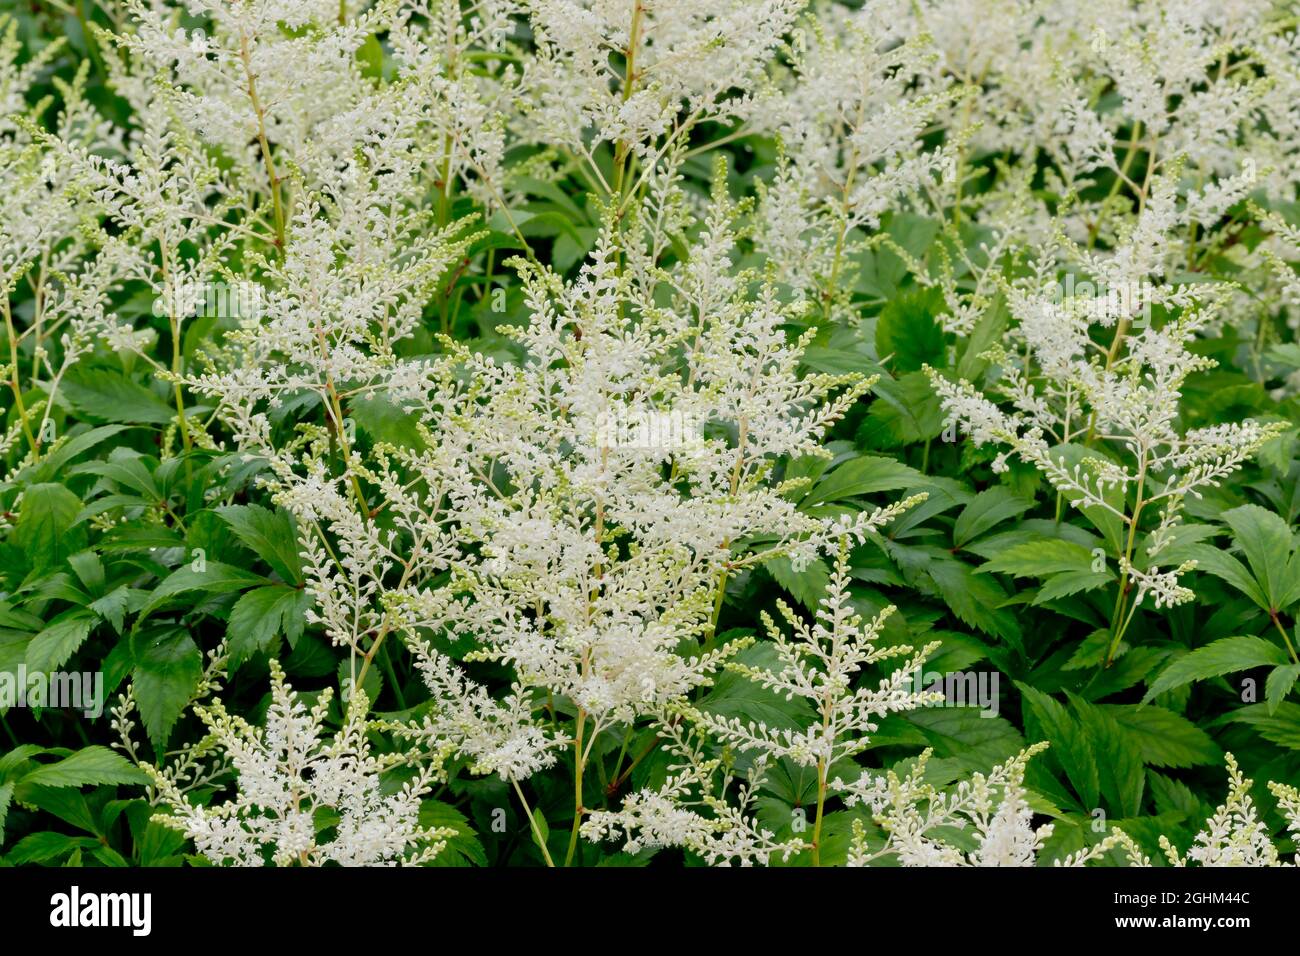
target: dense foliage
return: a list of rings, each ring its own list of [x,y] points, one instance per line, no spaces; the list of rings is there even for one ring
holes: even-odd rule
[[[1294,863],[1300,827],[1300,203],[1300,7],[1266,0],[390,0],[41,0],[0,13],[0,304],[4,319],[0,505],[0,861],[8,865],[1149,865]]]

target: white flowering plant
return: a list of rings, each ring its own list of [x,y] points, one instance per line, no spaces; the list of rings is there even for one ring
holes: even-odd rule
[[[0,20],[0,864],[144,866],[1032,866],[1295,865],[1300,816],[1300,18],[1286,1],[970,0],[91,0],[32,4]]]

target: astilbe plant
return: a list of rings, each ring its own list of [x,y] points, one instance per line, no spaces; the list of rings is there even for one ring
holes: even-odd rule
[[[789,75],[777,79],[777,90],[749,122],[749,128],[775,132],[783,150],[771,184],[760,184],[756,246],[774,262],[783,279],[815,300],[827,316],[847,309],[845,274],[887,210],[946,203],[940,193],[951,193],[959,153],[956,141],[926,149],[921,136],[963,91],[945,78],[931,75],[935,54],[923,33],[896,43],[887,21],[867,5],[852,13],[832,4],[820,4],[795,33],[789,49]]]
[[[654,174],[661,160],[689,141],[691,133],[699,124],[747,116],[756,109],[753,94],[775,49],[804,6],[804,0],[679,0],[670,4],[644,0],[538,0],[527,5],[536,41],[536,54],[524,73],[524,90],[529,94],[520,122],[525,139],[558,147],[583,160],[584,168],[607,193],[630,197],[638,184]],[[593,152],[603,143],[614,148],[614,176],[611,181],[601,169]],[[635,180],[628,175],[633,160],[638,166]],[[611,53],[621,54],[621,68]]]
[[[420,798],[428,793],[441,771],[437,762],[425,762],[393,793],[380,780],[385,771],[404,761],[403,755],[374,755],[368,742],[367,698],[359,691],[349,701],[341,728],[329,734],[324,725],[334,697],[328,688],[310,704],[293,691],[277,661],[270,662],[271,698],[263,727],[254,727],[241,717],[230,714],[217,696],[192,708],[208,730],[207,736],[169,765],[140,764],[150,776],[158,803],[166,809],[154,819],[192,839],[198,852],[216,865],[414,865],[433,860],[453,831],[420,826]],[[200,803],[188,795],[199,788],[220,787],[227,776],[234,776],[235,797],[227,802]],[[128,752],[135,752],[129,738],[133,718],[129,699],[114,713]]]
[[[936,644],[914,652],[910,645],[876,645],[884,620],[895,610],[888,607],[867,624],[853,608],[849,586],[848,539],[844,539],[824,598],[810,625],[783,603],[778,606],[795,633],[788,638],[769,617],[765,620],[777,663],[771,668],[730,661],[724,666],[776,694],[807,703],[811,723],[797,728],[771,727],[761,721],[722,717],[688,705],[670,707],[671,719],[664,732],[672,739],[674,755],[687,761],[658,793],[641,792],[630,795],[620,812],[596,812],[583,828],[593,840],[626,831],[631,850],[646,843],[687,845],[707,858],[736,856],[743,862],[764,862],[779,848],[786,857],[805,843],[793,839],[783,847],[773,844],[771,832],[743,822],[744,801],[771,761],[786,759],[798,766],[816,768],[816,803],[809,844],[814,865],[819,862],[824,814],[832,770],[867,747],[880,717],[934,703],[940,695],[911,689],[915,674]],[[718,794],[709,789],[714,777],[722,771],[718,759],[705,759],[703,742],[755,756],[748,789],[740,789],[740,807],[728,807],[722,796],[729,782],[724,774]],[[863,669],[901,655],[908,658],[875,686],[854,686]],[[710,821],[681,805],[688,794],[719,817]],[[700,742],[693,748],[678,723],[684,723]],[[742,843],[736,841],[736,828],[750,837]]]
[[[377,311],[370,320],[349,300],[346,321],[311,326],[305,304],[330,309],[337,257],[323,254],[298,263],[297,229],[290,232],[283,292],[268,295],[268,316],[234,337],[229,367],[192,383],[216,398],[243,451],[271,462],[273,495],[303,527],[314,619],[354,655],[353,680],[360,687],[390,634],[413,646],[433,695],[432,712],[410,736],[436,748],[449,738],[481,768],[515,781],[550,763],[549,748],[571,743],[576,763],[575,821],[580,819],[583,769],[597,735],[681,700],[735,650],[714,640],[718,613],[727,578],[779,556],[805,563],[844,534],[859,540],[905,510],[909,501],[831,520],[802,513],[770,471],[776,457],[821,454],[818,439],[867,385],[854,377],[798,374],[802,342],[789,342],[783,327],[788,318],[768,286],[732,267],[734,205],[719,190],[689,258],[673,270],[622,268],[615,232],[609,230],[574,283],[522,260],[517,263],[532,316],[527,325],[504,330],[522,346],[523,361],[503,363],[448,341],[441,357],[404,360],[386,346],[411,328],[375,280]],[[365,459],[347,440],[340,403],[356,396],[378,398],[415,415],[418,433],[410,444],[376,444]],[[428,641],[430,635],[473,642],[468,660],[505,663],[515,675],[512,704],[502,707],[467,682]],[[337,449],[310,428],[289,444],[277,444],[269,414],[285,392],[314,392],[332,420]],[[559,697],[577,708],[571,734],[561,739],[527,726],[518,713]],[[314,249],[330,234],[321,220],[310,240]],[[398,281],[441,271],[404,271]],[[698,642],[698,652],[681,654],[682,642]],[[671,305],[658,305],[657,291],[668,290]],[[432,247],[446,261],[447,244]]]
[[[123,147],[123,132],[98,116],[85,96],[90,66],[84,62],[71,81],[56,81],[61,103],[49,133],[37,122],[53,105],[48,97],[33,105],[28,99],[32,87],[63,45],[55,42],[21,65],[16,19],[0,16],[0,307],[8,346],[3,374],[14,410],[0,443],[5,452],[25,445],[24,464],[62,443],[55,426],[60,387],[69,369],[98,346],[119,347],[133,336],[106,308],[110,296],[126,278],[134,257],[111,238],[79,206],[76,193],[81,182],[76,165],[47,146],[48,141],[111,152]],[[22,285],[30,292],[30,311],[17,312],[13,304]]]
[[[1005,471],[1007,455],[1014,454],[1040,471],[1062,498],[1079,507],[1102,534],[1120,573],[1105,664],[1112,662],[1134,613],[1148,594],[1159,608],[1192,600],[1194,594],[1179,583],[1179,575],[1194,566],[1186,562],[1161,571],[1161,553],[1175,540],[1184,500],[1220,483],[1282,428],[1250,420],[1194,429],[1181,426],[1181,393],[1188,376],[1214,365],[1188,348],[1224,297],[1216,286],[1152,284],[1150,275],[1163,275],[1161,256],[1171,233],[1186,225],[1193,203],[1178,204],[1171,185],[1158,180],[1152,200],[1119,250],[1106,257],[1078,253],[1093,273],[1103,276],[1100,294],[1062,295],[1057,255],[1040,260],[1025,281],[1008,284],[1004,295],[1015,322],[1010,343],[985,353],[998,373],[988,392],[929,370],[949,420],[979,444],[991,442],[1006,446],[992,466]],[[1143,515],[1155,518],[1144,541]]]

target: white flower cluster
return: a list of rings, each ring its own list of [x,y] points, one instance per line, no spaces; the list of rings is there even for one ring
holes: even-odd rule
[[[77,168],[51,142],[107,152],[122,150],[122,132],[101,118],[85,96],[90,64],[85,62],[70,82],[55,79],[61,105],[52,123],[42,127],[42,115],[51,108],[49,98],[31,104],[30,92],[66,44],[56,41],[24,59],[16,18],[0,14],[0,304],[7,346],[0,365],[0,374],[12,398],[11,422],[0,442],[6,454],[21,442],[26,450],[19,464],[52,450],[62,437],[53,433],[60,387],[70,367],[101,343],[116,349],[132,341],[134,334],[107,310],[110,294],[118,289],[131,272],[132,255],[79,206]],[[15,311],[11,300],[21,284],[30,288],[31,311]]]
[[[507,662],[517,677],[516,700],[524,707],[535,689],[574,701],[593,733],[659,709],[703,684],[730,651],[722,646],[682,656],[682,640],[710,642],[727,578],[777,556],[805,562],[846,533],[859,541],[908,507],[908,501],[833,520],[803,513],[769,474],[776,457],[821,454],[819,438],[866,386],[852,377],[799,374],[803,341],[790,342],[783,328],[788,317],[769,288],[751,299],[731,266],[735,206],[719,191],[690,259],[668,272],[651,263],[620,274],[617,234],[608,229],[576,281],[567,283],[541,266],[520,263],[531,323],[507,331],[525,351],[523,363],[503,363],[448,341],[443,356],[404,360],[389,345],[410,330],[421,282],[439,273],[456,246],[431,238],[423,261],[402,228],[366,237],[389,255],[339,257],[334,250],[356,244],[337,232],[350,227],[344,200],[290,230],[284,266],[272,268],[284,288],[270,295],[265,316],[234,339],[232,362],[191,384],[215,398],[244,451],[271,462],[275,497],[300,520],[317,619],[334,639],[362,655],[361,680],[385,636],[395,633],[427,660],[423,672],[456,736],[484,767],[499,770],[499,706],[446,670],[420,636],[431,631],[473,640],[474,659]],[[375,445],[366,461],[350,446],[341,404],[358,396],[378,396],[416,417],[422,439],[411,446]],[[715,432],[680,446],[619,445],[601,421],[651,412],[668,407]],[[274,437],[275,409],[284,395],[306,393],[323,405],[329,427],[302,426],[303,441],[280,447]],[[513,755],[507,777],[541,761],[550,739],[518,727],[506,733]],[[466,738],[469,727],[481,727],[486,739]],[[346,194],[349,203],[364,201],[359,187]]]
[[[817,770],[817,798],[809,845],[815,863],[819,861],[825,807],[832,766],[864,750],[881,717],[933,703],[939,695],[911,690],[914,676],[936,644],[915,652],[909,645],[875,646],[882,624],[893,609],[888,608],[867,625],[851,606],[847,541],[842,544],[835,568],[811,626],[782,603],[780,609],[795,631],[792,640],[766,618],[779,669],[728,662],[727,668],[791,701],[798,697],[809,704],[813,720],[805,727],[786,729],[770,727],[761,721],[722,717],[688,705],[677,705],[667,733],[673,755],[687,759],[658,792],[640,791],[629,796],[620,811],[594,813],[582,830],[591,840],[627,834],[627,852],[649,845],[683,845],[710,859],[766,862],[777,849],[785,856],[804,845],[801,839],[775,844],[771,833],[744,821],[744,800],[738,811],[709,789],[720,766],[718,758],[706,758],[703,742],[755,756],[749,790],[761,781],[768,763],[782,759]],[[908,659],[874,686],[853,687],[862,670],[901,655]],[[691,727],[697,743],[692,747],[678,722]],[[730,781],[724,776],[722,790]]]
[[[771,55],[805,4],[805,0],[533,0],[527,6],[536,41],[536,54],[525,70],[524,85],[529,97],[523,120],[523,136],[569,150],[594,162],[593,151],[602,143],[613,144],[621,155],[635,154],[649,171],[700,122],[743,116],[754,110],[752,91],[765,74]]]
[[[1005,447],[993,463],[994,471],[1004,470],[1010,454],[1037,468],[1064,499],[1081,510],[1108,539],[1121,574],[1109,662],[1136,608],[1149,593],[1158,607],[1182,603],[1194,597],[1178,580],[1191,563],[1160,571],[1161,554],[1173,541],[1185,499],[1217,485],[1283,429],[1251,420],[1191,429],[1182,424],[1182,392],[1188,376],[1215,365],[1190,347],[1224,299],[1224,290],[1211,285],[1151,285],[1147,280],[1163,235],[1187,222],[1174,211],[1172,192],[1157,188],[1151,205],[1139,216],[1132,237],[1110,258],[1082,254],[1082,259],[1121,288],[1135,288],[1141,275],[1141,296],[1060,295],[1058,248],[1050,249],[1025,282],[1007,283],[1003,294],[1016,323],[1009,331],[1010,342],[984,353],[996,370],[984,388],[926,368],[949,421],[978,444],[994,443]],[[1157,517],[1144,544],[1140,534],[1144,515]]]
[[[433,859],[453,832],[419,825],[420,801],[437,777],[436,763],[426,762],[393,793],[380,780],[395,760],[374,755],[367,741],[366,698],[358,691],[349,702],[342,728],[326,737],[323,726],[334,695],[327,688],[310,707],[288,684],[278,662],[271,663],[271,700],[261,729],[226,711],[219,698],[193,708],[210,733],[199,749],[211,753],[235,775],[236,795],[231,801],[204,804],[190,799],[194,761],[184,761],[187,787],[167,768],[142,765],[152,777],[159,801],[167,809],[154,819],[192,838],[198,851],[217,865],[334,865],[351,866],[418,864]],[[208,783],[220,774],[202,776]]]
[[[1034,827],[1024,778],[1027,761],[1048,746],[1040,742],[984,775],[977,774],[946,792],[925,781],[928,750],[904,773],[864,774],[856,781],[839,783],[850,806],[861,804],[870,810],[877,831],[856,820],[848,865],[864,867],[884,858],[906,866],[1040,866],[1039,854],[1054,828],[1051,822]],[[1278,847],[1248,795],[1252,783],[1243,777],[1232,754],[1225,755],[1229,778],[1229,798],[1207,821],[1184,857],[1163,834],[1158,839],[1171,865],[1234,866],[1286,866]],[[1085,849],[1055,860],[1057,866],[1083,866],[1115,854],[1126,865],[1147,867],[1153,864],[1130,835],[1116,826],[1109,835]],[[1269,784],[1292,834],[1300,830],[1300,792],[1284,784]]]
[[[1033,811],[1027,802],[1023,783],[1027,761],[1047,746],[1038,743],[985,775],[977,774],[946,793],[924,782],[930,751],[923,752],[904,776],[892,771],[883,776],[865,773],[857,780],[838,784],[849,806],[865,806],[883,833],[883,839],[871,839],[863,822],[856,819],[848,864],[859,868],[891,855],[903,866],[1032,866],[1053,828],[1051,824],[1032,826]],[[944,832],[968,832],[971,846],[965,849],[951,837],[945,839]]]

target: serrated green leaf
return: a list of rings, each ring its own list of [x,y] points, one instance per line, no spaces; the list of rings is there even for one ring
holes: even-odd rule
[[[305,610],[310,606],[310,598],[305,591],[283,585],[272,585],[250,590],[241,596],[232,609],[227,628],[229,643],[229,665],[232,671],[258,651],[272,654],[277,646],[276,636],[283,633],[293,647],[303,630]]]
[[[93,745],[82,749],[57,762],[42,765],[26,774],[21,780],[22,784],[57,788],[62,787],[78,787],[108,784],[147,784],[149,780],[141,771],[123,756],[99,745]]]
[[[867,417],[857,434],[857,440],[864,447],[876,449],[891,449],[915,442],[921,442],[940,436],[943,428],[943,416],[941,403],[924,371],[900,375],[897,379],[888,376],[880,378],[873,390],[876,400],[871,403]]]
[[[77,369],[65,379],[61,392],[80,412],[93,420],[113,420],[120,422],[151,424],[165,424],[174,420],[177,412],[174,408],[147,388],[127,379],[119,373],[104,369]]]
[[[1266,681],[1266,701],[1270,714],[1275,713],[1278,708],[1288,695],[1300,676],[1300,664],[1292,663],[1276,667],[1270,672]]]
[[[1101,709],[1112,716],[1128,733],[1140,753],[1143,762],[1151,766],[1182,768],[1207,765],[1219,765],[1222,761],[1222,751],[1207,733],[1185,718],[1166,709],[1153,705],[1109,705],[1101,705]]]
[[[1085,809],[1090,810],[1097,806],[1100,793],[1100,778],[1097,762],[1087,736],[1064,706],[1048,695],[1022,682],[1016,682],[1031,713],[1051,746],[1049,752],[1065,773]]]
[[[904,719],[919,730],[925,739],[927,746],[932,747],[938,756],[951,758],[969,770],[984,770],[1007,759],[1024,747],[1024,739],[1018,730],[1002,716],[990,716],[976,707],[954,707],[944,706],[923,708],[903,714]]]
[[[1040,539],[1013,546],[990,560],[978,569],[978,573],[998,572],[1018,576],[1044,577],[1063,572],[1078,572],[1091,573],[1093,555],[1088,549],[1074,542],[1060,539]]]
[[[1266,640],[1251,636],[1236,636],[1219,640],[1190,652],[1177,659],[1160,673],[1145,695],[1143,702],[1149,702],[1162,693],[1191,682],[1266,665],[1284,665],[1290,663],[1285,651]]]
[[[784,695],[778,694],[745,676],[726,670],[716,680],[712,689],[699,703],[700,710],[727,718],[737,718],[746,724],[752,721],[761,722],[772,728],[791,729],[806,726],[813,718],[812,710],[804,699],[798,698],[787,701]],[[758,668],[779,669],[780,665],[774,646],[768,641],[748,648],[737,655],[737,662]]]
[[[68,661],[89,635],[95,621],[94,617],[84,611],[78,610],[51,624],[36,635],[28,646],[25,660],[27,672],[45,674],[60,668]]]
[[[905,489],[924,484],[927,479],[920,472],[891,458],[874,456],[862,456],[851,459],[835,468],[817,484],[802,502],[803,507],[879,492]]]
[[[238,539],[257,555],[267,562],[286,583],[300,586],[304,581],[296,524],[291,514],[283,509],[274,511],[254,505],[220,507],[216,513],[228,523]]]
[[[1267,611],[1268,599],[1254,578],[1244,565],[1234,557],[1221,549],[1207,545],[1196,544],[1180,550],[1178,556],[1185,559],[1191,559],[1197,562],[1196,571],[1215,575],[1241,591],[1257,605]]]
[[[450,828],[458,832],[447,840],[445,849],[433,860],[433,866],[453,866],[464,865],[487,866],[488,861],[485,851],[466,816],[454,807],[436,800],[425,800],[420,804],[419,825],[423,828]],[[541,823],[539,811],[534,809],[535,818]]]
[[[960,548],[1003,521],[1022,514],[1034,505],[1032,500],[1016,494],[1004,486],[996,486],[980,493],[966,506],[956,520],[953,530],[953,543],[955,548]]]
[[[892,297],[881,312],[876,325],[876,353],[883,358],[893,356],[888,363],[891,368],[903,372],[916,372],[926,365],[938,368],[945,365],[947,352],[943,330],[935,316],[943,306],[943,299],[936,289],[924,288],[903,293]]]
[[[192,565],[183,566],[172,573],[155,588],[150,598],[141,609],[140,616],[142,620],[172,597],[186,592],[199,591],[214,594],[221,594],[242,591],[252,587],[268,585],[275,583],[266,577],[215,561],[206,561],[203,570],[195,570]]]
[[[47,482],[57,478],[75,458],[111,437],[126,430],[128,426],[119,424],[101,426],[73,435],[58,443],[37,461],[24,467],[15,477],[16,482],[24,485]]]
[[[1300,598],[1300,582],[1294,579],[1298,567],[1291,562],[1292,540],[1291,531],[1280,516],[1262,507],[1247,504],[1224,512],[1223,518],[1233,530],[1236,541],[1242,547],[1253,575],[1267,603],[1266,609],[1276,611],[1290,603],[1293,590]]]
[[[1097,589],[1110,584],[1113,579],[1111,573],[1088,570],[1076,570],[1056,574],[1044,583],[1031,602],[1035,606],[1040,606],[1075,594]]]
[[[1080,728],[1086,734],[1095,758],[1100,788],[1113,815],[1124,817],[1136,816],[1140,812],[1145,783],[1143,764],[1137,744],[1110,713],[1075,695],[1067,694],[1073,712]]]
[[[764,562],[763,566],[772,576],[777,583],[797,599],[806,609],[815,610],[825,594],[830,578],[830,570],[824,561],[818,559],[811,562],[801,571],[795,571],[789,557],[778,557]]]
[[[1268,742],[1292,750],[1300,751],[1300,704],[1284,700],[1271,712],[1265,704],[1251,704],[1235,708],[1218,719],[1217,723],[1239,723],[1252,727]]]
[[[930,562],[925,568],[947,605],[960,620],[991,635],[1003,638],[1017,648],[1021,647],[1021,632],[1014,615],[1001,607],[1008,597],[996,580],[988,576],[977,575],[974,568],[959,560],[936,560]]]
[[[45,831],[28,835],[18,842],[5,857],[11,865],[36,864],[45,864],[65,854],[80,849],[90,849],[101,844],[95,837],[74,837],[51,831]]]
[[[56,566],[69,556],[85,548],[86,534],[84,528],[74,526],[75,519],[82,508],[82,502],[77,496],[60,484],[46,483],[31,486],[24,491],[18,519],[10,540],[21,549],[34,569],[39,571]]]
[[[134,663],[132,681],[143,724],[156,751],[162,752],[174,724],[188,705],[203,673],[202,653],[186,631],[176,628],[159,628],[133,634],[131,647]]]

